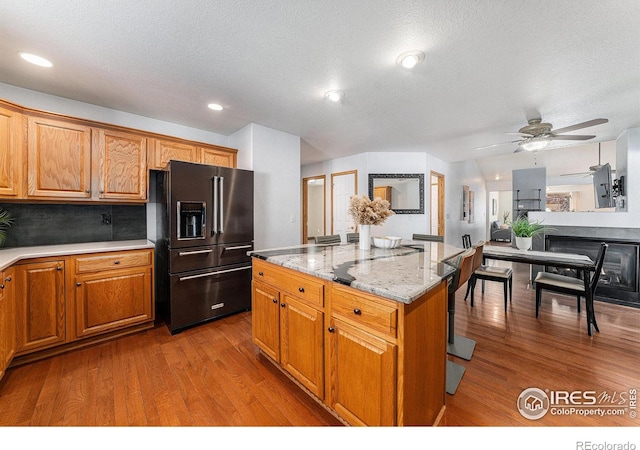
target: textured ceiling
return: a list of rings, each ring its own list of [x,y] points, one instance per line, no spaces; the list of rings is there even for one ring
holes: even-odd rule
[[[117,1],[73,0],[0,0],[0,82],[227,135],[253,122],[302,137],[303,164],[369,151],[426,151],[445,161],[501,157],[507,169],[514,146],[506,145],[478,151],[475,147],[511,140],[503,133],[520,129],[528,118],[538,115],[558,128],[604,116],[610,122],[575,134],[597,134],[593,142],[614,140],[624,129],[640,126],[640,2],[633,0],[520,1],[512,0],[434,0],[430,1],[344,0],[269,1],[151,0]],[[395,65],[396,56],[409,49],[421,49],[427,57],[412,72]],[[18,51],[31,51],[53,60],[54,68],[44,70],[19,60]],[[322,96],[328,89],[342,89],[345,93],[343,104],[329,104]],[[218,101],[227,108],[222,112],[209,111],[205,104]]]

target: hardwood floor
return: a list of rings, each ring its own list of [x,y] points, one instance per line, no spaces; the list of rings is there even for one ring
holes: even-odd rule
[[[242,313],[171,336],[164,325],[138,334],[34,363],[9,369],[0,385],[0,426],[78,426],[332,426],[341,424],[261,355],[251,341],[251,313]],[[628,391],[640,386],[637,366],[640,359],[640,309],[596,302],[596,311],[600,332],[589,338],[586,332],[585,313],[577,314],[575,298],[545,294],[539,319],[535,318],[534,292],[527,289],[528,265],[515,264],[513,302],[504,313],[501,283],[488,282],[484,297],[477,288],[475,308],[463,301],[465,286],[457,294],[456,333],[477,340],[477,346],[471,362],[449,357],[465,367],[466,371],[456,395],[447,395],[443,426],[639,426],[640,420],[629,416]],[[536,422],[525,418],[517,411],[516,402],[522,391],[531,387],[555,391],[594,391],[599,395],[604,391],[617,402],[624,395],[627,412],[621,416],[546,415]]]

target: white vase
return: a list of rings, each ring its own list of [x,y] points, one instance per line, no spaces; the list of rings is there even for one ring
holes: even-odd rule
[[[362,250],[370,250],[371,242],[371,225],[359,225],[359,248]]]
[[[528,250],[531,248],[532,242],[532,238],[530,237],[521,237],[517,236],[515,237],[516,241],[516,247],[521,250]]]

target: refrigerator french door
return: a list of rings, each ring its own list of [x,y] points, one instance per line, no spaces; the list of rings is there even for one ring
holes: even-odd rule
[[[223,316],[250,309],[251,303],[251,258],[246,254],[253,249],[253,172],[249,171],[176,161],[170,161],[164,174],[161,189],[166,215],[166,278],[163,288],[169,292],[161,314],[172,333]]]

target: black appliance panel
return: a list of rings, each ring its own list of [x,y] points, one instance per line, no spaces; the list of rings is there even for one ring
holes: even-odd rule
[[[215,167],[217,179],[213,179],[214,191],[214,214],[218,214],[211,219],[217,224],[215,231],[217,244],[244,242],[253,241],[254,235],[253,205],[254,199],[254,180],[252,171],[219,167]]]
[[[218,265],[218,255],[219,251],[216,246],[204,246],[200,247],[194,247],[174,249],[170,249],[169,268],[169,272],[173,274],[177,273],[209,268],[214,267]]]
[[[168,326],[172,334],[187,327],[244,310],[249,310],[251,306],[251,266],[240,266],[206,271],[199,271],[170,275],[170,312]]]
[[[217,246],[218,258],[218,264],[222,266],[233,264],[239,264],[243,263],[247,264],[251,264],[251,257],[246,253],[253,250],[253,242],[247,242],[245,243],[223,244]]]

